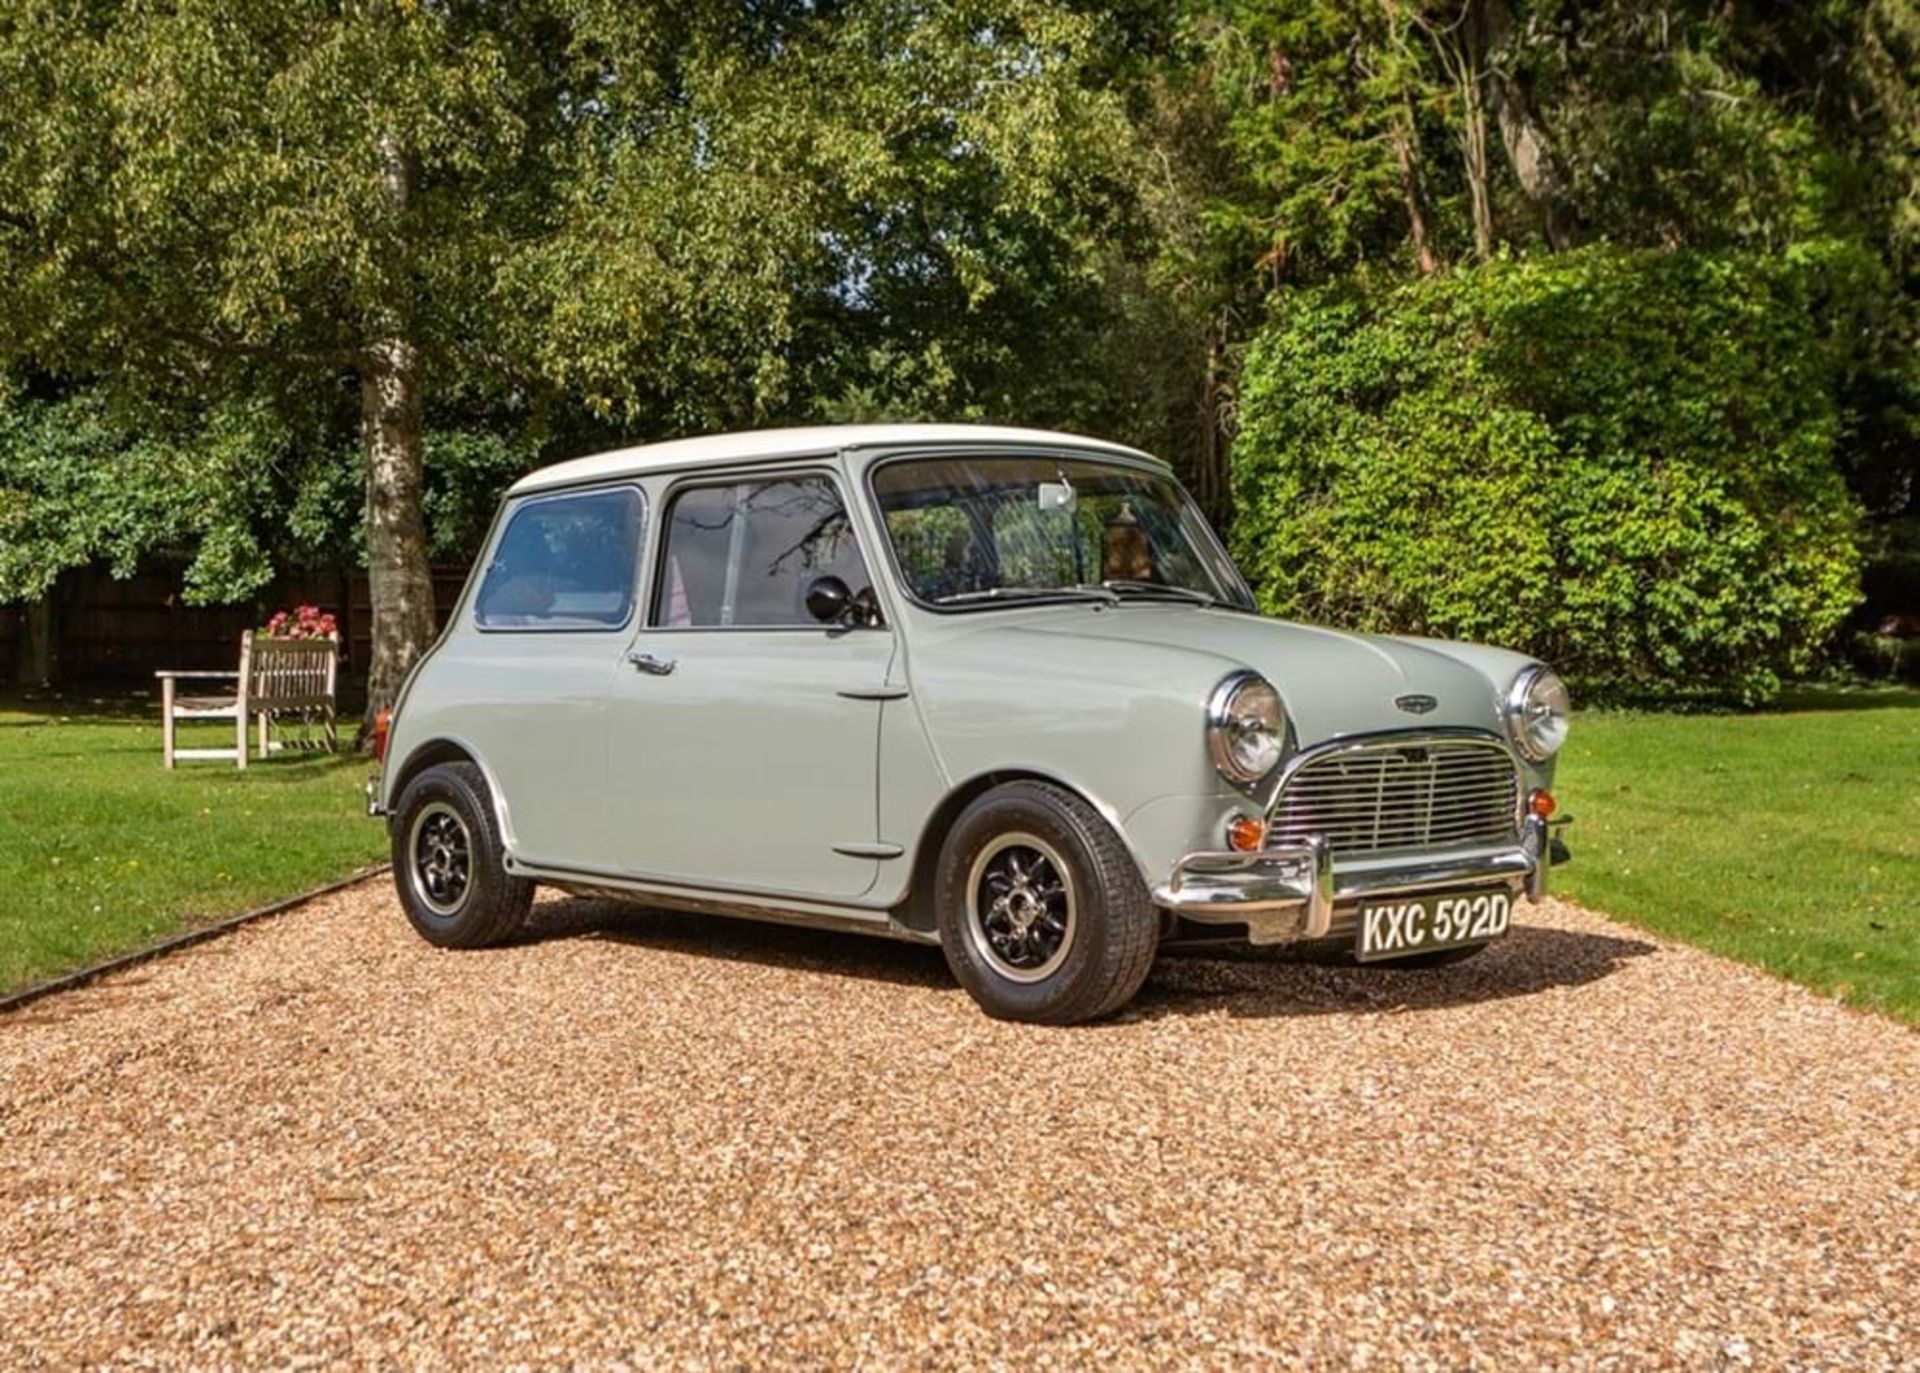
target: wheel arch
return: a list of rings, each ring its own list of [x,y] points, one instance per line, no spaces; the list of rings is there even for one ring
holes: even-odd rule
[[[1133,853],[1133,847],[1116,812],[1083,787],[1059,776],[1031,768],[1011,767],[983,771],[952,787],[929,814],[912,849],[907,891],[895,911],[895,918],[903,927],[930,934],[938,928],[933,900],[935,871],[948,835],[962,813],[975,799],[1004,784],[1023,781],[1042,783],[1070,793],[1097,811]]]
[[[479,769],[486,783],[503,843],[510,852],[515,848],[514,834],[505,796],[492,769],[469,741],[453,736],[429,739],[411,750],[395,772],[387,794],[392,798],[388,819],[390,827],[397,817],[399,804],[407,786],[424,771],[436,765],[467,762]]]

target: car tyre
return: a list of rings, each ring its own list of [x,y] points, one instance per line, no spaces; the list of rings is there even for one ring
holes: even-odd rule
[[[1161,922],[1125,843],[1097,811],[1078,796],[1048,783],[1022,781],[997,786],[965,808],[945,838],[936,873],[935,896],[941,947],[957,980],[987,1013],[999,1019],[1058,1025],[1080,1023],[1111,1013],[1128,1002],[1140,988],[1156,956]]]
[[[476,948],[499,944],[523,928],[534,897],[534,883],[508,874],[504,866],[504,850],[488,783],[478,767],[470,763],[446,763],[429,767],[407,784],[395,809],[391,832],[393,873],[403,908],[416,931],[429,942],[444,948]]]

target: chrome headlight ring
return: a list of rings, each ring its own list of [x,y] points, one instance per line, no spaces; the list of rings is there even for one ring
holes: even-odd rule
[[[1507,693],[1504,709],[1509,734],[1516,749],[1529,761],[1539,763],[1553,757],[1563,745],[1567,736],[1570,710],[1570,697],[1564,684],[1554,671],[1537,664],[1525,670],[1517,677]]]
[[[1289,726],[1285,707],[1275,687],[1256,672],[1242,670],[1229,675],[1214,689],[1207,704],[1207,738],[1213,763],[1222,776],[1240,786],[1250,786],[1270,774],[1285,757]]]

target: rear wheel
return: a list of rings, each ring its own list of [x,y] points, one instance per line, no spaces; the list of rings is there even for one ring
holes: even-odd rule
[[[467,762],[429,767],[407,785],[396,808],[392,830],[392,866],[401,903],[418,934],[441,947],[472,948],[498,943],[521,930],[531,906],[535,885],[505,872],[504,854],[489,788],[479,768]]]
[[[937,870],[936,901],[942,948],[957,979],[987,1012],[997,1018],[1055,1024],[1077,1023],[1110,1013],[1132,999],[1152,964],[1158,945],[1159,919],[1125,845],[1100,815],[1074,794],[1045,783],[1018,782],[996,787],[966,808],[947,837]]]

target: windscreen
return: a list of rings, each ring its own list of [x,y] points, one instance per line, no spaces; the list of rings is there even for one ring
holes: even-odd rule
[[[922,604],[947,607],[1082,593],[1155,596],[1251,607],[1251,596],[1192,501],[1175,481],[1154,471],[1078,458],[1049,455],[967,456],[896,460],[879,465],[871,478],[881,515],[908,590]]]

